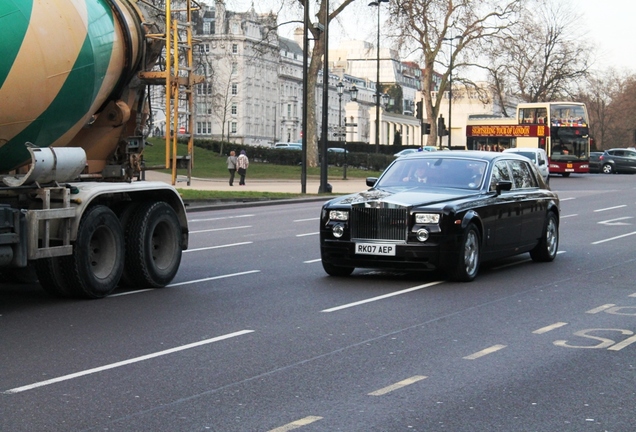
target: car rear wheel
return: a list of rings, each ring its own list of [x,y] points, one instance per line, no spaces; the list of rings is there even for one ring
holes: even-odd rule
[[[350,275],[354,271],[354,267],[345,267],[335,266],[322,260],[322,265],[325,272],[331,276],[340,277],[345,277]]]
[[[602,172],[605,174],[612,174],[614,171],[613,167],[609,164],[604,164],[602,167]]]
[[[549,212],[546,219],[542,238],[534,249],[530,251],[531,259],[537,262],[549,262],[554,260],[557,254],[558,249],[559,235],[558,225],[556,217],[553,212]]]
[[[479,231],[475,225],[471,222],[467,227],[464,233],[460,250],[456,262],[449,267],[448,271],[449,275],[452,280],[464,282],[472,281],[476,276],[478,272],[480,261],[480,242]]]

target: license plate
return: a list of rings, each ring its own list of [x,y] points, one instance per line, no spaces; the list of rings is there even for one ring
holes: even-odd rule
[[[356,243],[355,254],[373,255],[392,256],[396,256],[396,245],[392,244],[386,244],[364,243]]]
[[[574,172],[574,169],[567,169],[566,167],[565,172]]]

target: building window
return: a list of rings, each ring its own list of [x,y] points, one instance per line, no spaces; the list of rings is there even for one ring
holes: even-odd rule
[[[233,115],[237,115],[237,106],[236,104],[232,104],[231,107],[231,114]]]
[[[238,54],[238,44],[232,44],[232,54]]]
[[[233,95],[237,95],[238,93],[238,87],[236,83],[233,83],[231,86],[231,94]]]
[[[230,127],[230,132],[235,134],[236,132],[237,134],[237,123],[235,122],[231,122]]]
[[[231,68],[231,73],[232,75],[236,75],[237,73],[238,67],[237,63],[232,63]]]

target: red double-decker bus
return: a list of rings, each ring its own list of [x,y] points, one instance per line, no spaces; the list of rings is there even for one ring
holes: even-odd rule
[[[545,102],[543,103],[525,103],[517,105],[517,114],[516,119],[469,119],[467,127],[467,148],[474,149],[502,150],[509,147],[530,148],[541,148],[545,150],[549,160],[550,174],[560,174],[566,177],[573,173],[589,173],[589,164],[590,142],[588,117],[586,108],[583,103],[570,102]]]

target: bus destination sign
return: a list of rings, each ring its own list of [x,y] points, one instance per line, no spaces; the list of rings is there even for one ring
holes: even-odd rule
[[[466,126],[466,136],[469,137],[544,137],[548,136],[549,130],[545,125],[475,125],[475,126]]]

